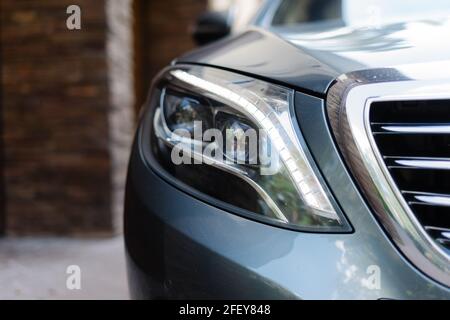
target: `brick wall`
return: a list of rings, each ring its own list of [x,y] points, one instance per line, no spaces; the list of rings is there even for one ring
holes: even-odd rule
[[[1,85],[2,89],[0,127],[3,131],[0,148],[3,159],[5,205],[0,214],[0,230],[2,215],[6,217],[6,233],[10,235],[37,234],[58,234],[62,235],[111,234],[120,229],[124,181],[129,147],[133,131],[133,105],[140,105],[145,97],[152,77],[175,57],[194,47],[190,34],[190,29],[196,18],[207,6],[207,0],[170,0],[162,1],[128,0],[1,0]],[[66,7],[74,3],[81,7],[81,30],[69,31],[66,27]]]
[[[157,1],[135,0],[135,8],[137,23],[135,32],[137,40],[136,55],[136,105],[137,110],[145,100],[151,80],[161,69],[169,64],[171,60],[196,47],[191,37],[191,31],[198,15],[207,10],[208,4],[208,0],[167,0]]]
[[[111,109],[110,84],[106,44],[108,31],[108,23],[105,7],[105,0],[26,0],[1,0],[2,84],[3,141],[6,224],[6,234],[69,234],[110,233],[115,230],[112,209],[112,191],[111,126],[110,119]],[[66,7],[71,4],[79,4],[82,11],[82,30],[69,31],[66,27]]]

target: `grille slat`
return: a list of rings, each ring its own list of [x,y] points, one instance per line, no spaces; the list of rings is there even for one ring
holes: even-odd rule
[[[374,134],[374,137],[379,149],[383,151],[383,156],[402,157],[417,157],[440,158],[450,158],[450,134],[413,134],[415,135],[407,134]]]
[[[420,192],[408,191],[403,191],[402,193],[409,204],[426,205],[435,206],[439,205],[440,206],[450,207],[450,195],[446,194],[424,193]],[[450,209],[449,212],[450,215]]]
[[[436,124],[422,123],[418,124],[408,123],[404,124],[400,123],[372,123],[372,132],[375,134],[450,134],[450,125],[446,124]]]
[[[371,105],[370,114],[371,130],[378,148],[393,179],[412,211],[429,235],[442,247],[448,251],[450,247],[450,110],[450,100],[423,100],[421,101],[408,101],[376,102]]]
[[[393,168],[389,170],[394,179],[394,180],[401,191],[408,190],[412,190],[422,192],[445,194],[450,194],[450,171],[446,170],[415,169]]]
[[[432,226],[425,226],[425,229],[432,235],[435,240],[445,248],[450,251],[450,229],[441,228],[437,228]]]
[[[399,168],[420,169],[427,169],[446,170],[450,170],[450,159],[440,158],[431,158],[409,157],[385,157],[385,162],[389,169]]]

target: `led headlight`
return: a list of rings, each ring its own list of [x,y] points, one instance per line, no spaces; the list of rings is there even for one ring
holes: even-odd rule
[[[292,90],[248,77],[213,68],[194,66],[181,66],[172,68],[163,73],[157,81],[152,96],[154,108],[152,128],[152,149],[158,160],[174,177],[196,189],[225,203],[242,208],[254,215],[276,223],[307,230],[324,231],[349,231],[349,226],[317,176],[306,154],[299,141],[289,109],[293,96]]]

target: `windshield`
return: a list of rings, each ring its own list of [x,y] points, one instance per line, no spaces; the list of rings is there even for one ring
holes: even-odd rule
[[[403,21],[444,17],[450,15],[450,0],[434,0],[430,1],[418,0],[314,0],[282,0],[272,19],[272,25],[289,25],[312,22],[340,21],[349,26],[370,25],[380,25],[388,23]]]

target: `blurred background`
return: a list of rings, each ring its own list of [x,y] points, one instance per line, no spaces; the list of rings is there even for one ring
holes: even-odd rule
[[[150,82],[154,75],[174,58],[196,46],[191,36],[198,16],[208,10],[226,12],[233,17],[230,23],[232,33],[244,28],[261,5],[261,0],[0,0],[1,24],[0,187],[0,299],[58,298],[62,299],[93,298],[128,298],[121,233],[123,196],[128,153],[134,132],[136,115],[146,96]],[[82,273],[82,290],[67,290],[66,285],[68,265],[79,265]],[[66,23],[69,14],[65,11],[69,5],[78,5],[81,10],[81,29],[69,30]]]

